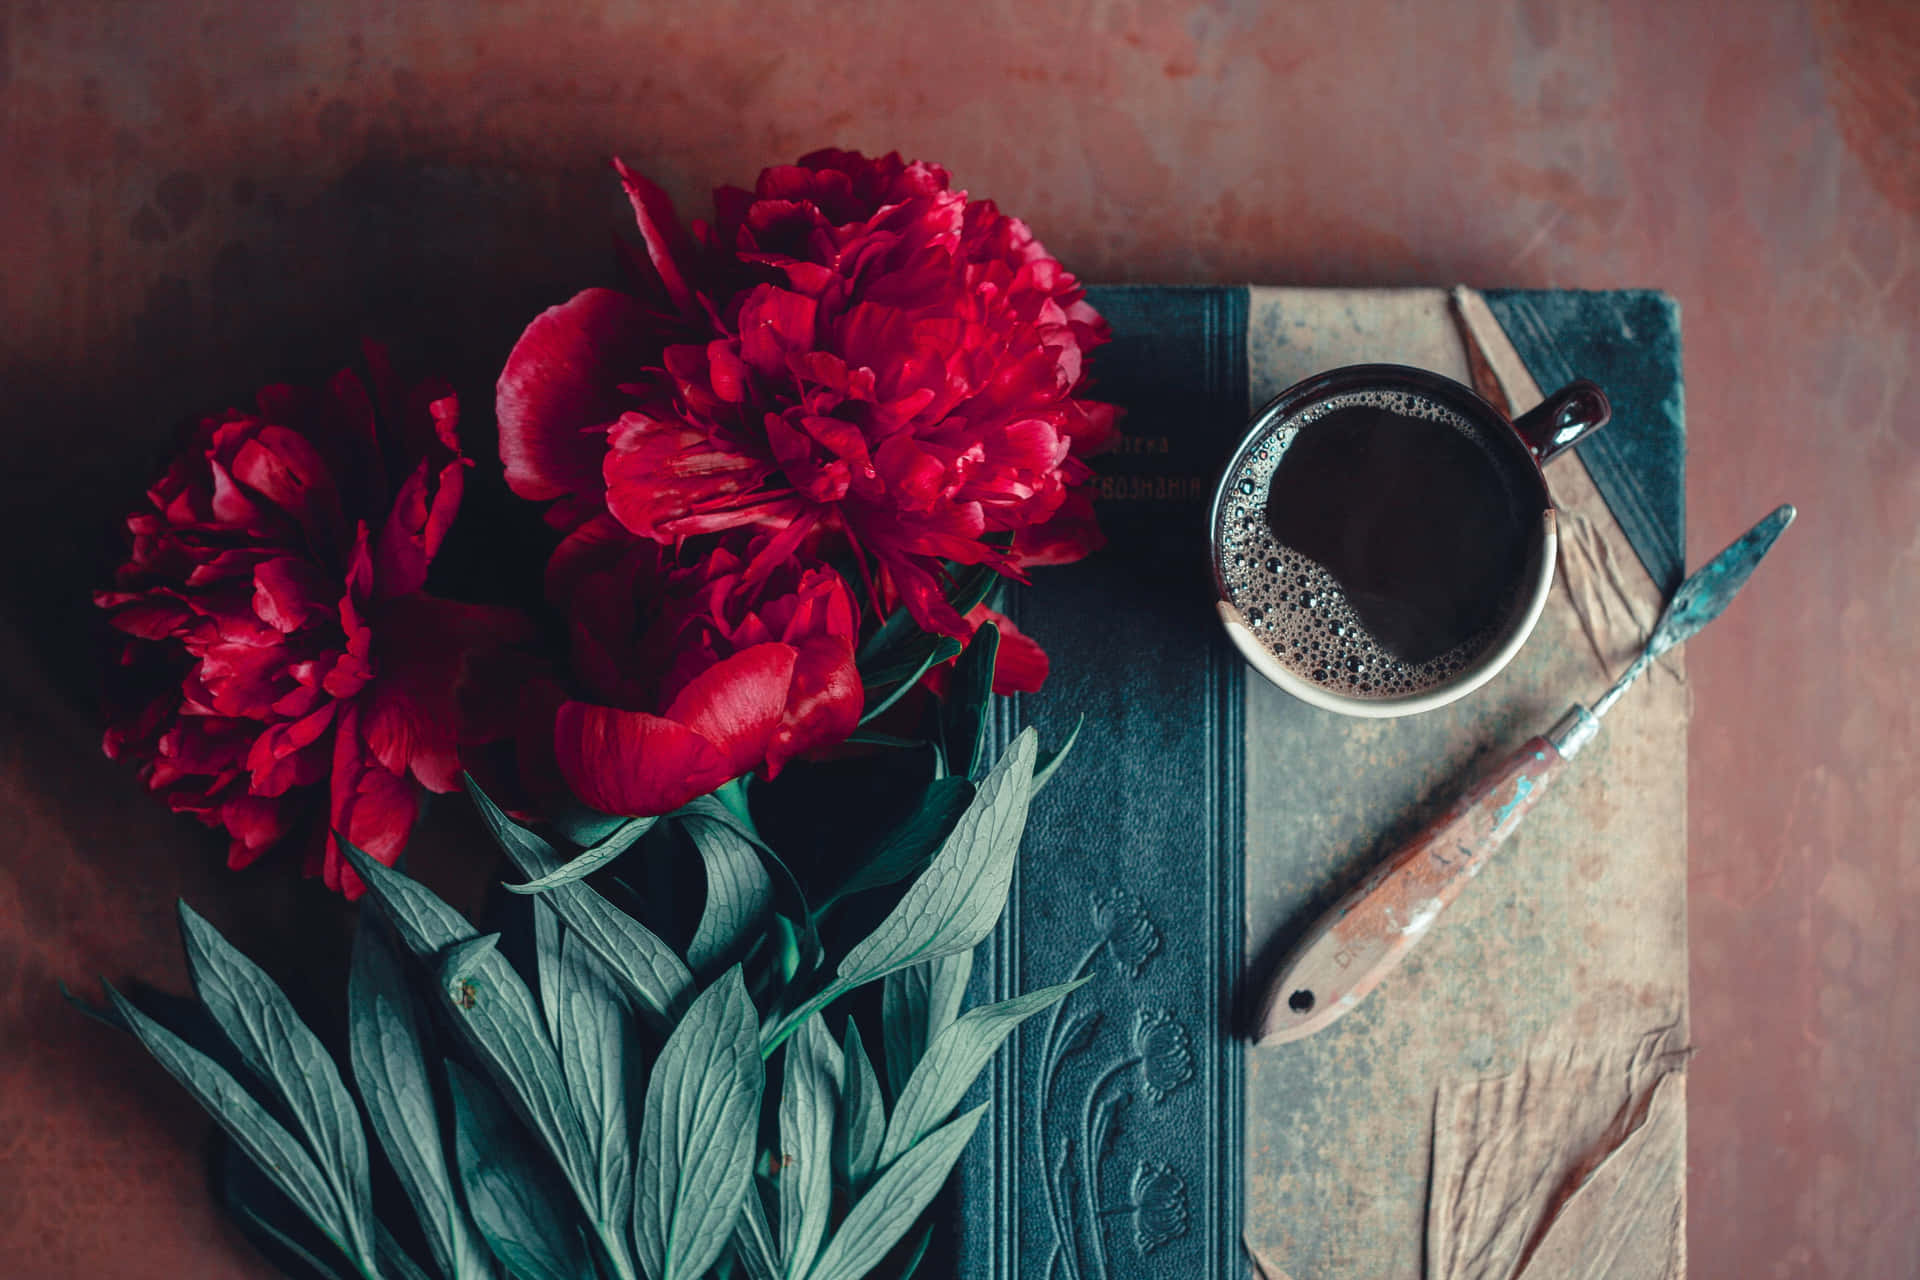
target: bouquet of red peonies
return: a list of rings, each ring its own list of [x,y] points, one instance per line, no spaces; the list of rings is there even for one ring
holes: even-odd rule
[[[1061,760],[1026,732],[991,759],[992,698],[1044,682],[1048,658],[991,606],[1004,584],[1097,548],[1086,459],[1114,436],[1116,409],[1089,398],[1089,357],[1107,335],[1076,282],[1019,221],[955,189],[939,166],[825,150],[716,194],[713,220],[684,227],[657,186],[617,164],[640,228],[619,288],[591,288],[534,319],[503,364],[494,409],[507,501],[542,504],[538,548],[545,572],[465,601],[436,574],[474,470],[452,386],[401,379],[379,347],[323,388],[268,387],[252,407],[202,419],[128,522],[132,551],[97,599],[118,637],[108,755],[130,758],[168,806],[224,831],[236,870],[284,845],[360,909],[343,1037],[317,1035],[268,976],[183,903],[180,914],[199,1007],[192,1017],[111,991],[106,1017],[132,1032],[215,1117],[230,1141],[226,1198],[251,1236],[292,1275],[857,1279],[882,1266],[908,1274],[931,1239],[922,1218],[980,1118],[954,1110],[1013,1027],[1064,997],[1071,984],[962,1012],[972,952],[1001,914],[1030,800]],[[477,926],[402,868],[427,793],[466,789],[513,872]]]

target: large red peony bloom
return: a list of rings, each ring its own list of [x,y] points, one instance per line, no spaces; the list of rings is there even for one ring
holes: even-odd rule
[[[1087,354],[1109,336],[1079,285],[1019,222],[951,187],[946,171],[928,164],[826,150],[763,172],[754,191],[718,191],[716,222],[684,233],[659,189],[620,165],[647,250],[636,295],[594,288],[534,320],[517,345],[498,383],[501,448],[510,486],[527,499],[564,499],[555,514],[566,525],[604,509],[629,532],[668,546],[690,536],[739,529],[764,530],[748,578],[764,575],[820,530],[848,542],[880,610],[903,604],[923,628],[963,637],[972,629],[945,601],[942,563],[983,564],[1016,578],[1024,565],[1073,561],[1098,545],[1083,459],[1112,439],[1117,410],[1087,398]]]
[[[737,534],[683,563],[658,543],[634,536],[604,514],[578,528],[556,552],[548,568],[548,593],[571,620],[573,672],[591,701],[564,701],[554,717],[554,746],[560,773],[579,800],[603,812],[644,815],[668,812],[736,777],[760,769],[771,778],[796,754],[844,739],[858,724],[864,697],[853,657],[859,613],[846,583],[832,569],[786,560],[750,579],[745,565],[764,548]]]
[[[311,816],[325,819],[314,835],[307,868],[352,897],[363,888],[337,847],[336,831],[388,864],[397,858],[416,818],[422,789],[446,792],[458,786],[460,745],[496,735],[463,712],[463,688],[470,666],[499,658],[502,647],[524,637],[525,621],[510,611],[457,603],[423,593],[428,569],[458,511],[467,460],[458,449],[456,401],[448,387],[433,381],[403,392],[378,348],[366,348],[374,395],[349,371],[320,391],[273,385],[259,393],[256,410],[206,418],[128,522],[132,554],[96,601],[129,640],[124,663],[168,673],[166,690],[105,735],[107,755],[141,760],[144,780],[174,808],[230,833],[229,865],[245,867]]]

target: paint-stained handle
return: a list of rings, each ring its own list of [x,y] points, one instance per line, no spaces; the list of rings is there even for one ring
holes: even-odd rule
[[[1480,868],[1486,857],[1513,831],[1566,761],[1547,737],[1535,737],[1469,789],[1449,809],[1394,854],[1312,926],[1278,972],[1259,1017],[1257,1042],[1265,1046],[1299,1039],[1330,1026],[1359,1002],[1393,969]]]

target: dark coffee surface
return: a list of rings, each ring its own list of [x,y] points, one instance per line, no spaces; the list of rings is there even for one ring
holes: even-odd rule
[[[1357,405],[1336,410],[1302,427],[1275,471],[1264,511],[1276,540],[1317,562],[1333,576],[1365,630],[1392,656],[1408,663],[1424,663],[1456,648],[1490,626],[1503,613],[1526,558],[1526,522],[1486,445],[1447,422],[1396,413],[1384,407]]]
[[[1339,693],[1364,698],[1394,698],[1420,693],[1454,678],[1494,643],[1513,607],[1527,559],[1534,513],[1515,497],[1492,443],[1476,424],[1444,405],[1407,391],[1347,392],[1299,410],[1243,455],[1230,481],[1216,531],[1226,592],[1259,642],[1298,676]]]

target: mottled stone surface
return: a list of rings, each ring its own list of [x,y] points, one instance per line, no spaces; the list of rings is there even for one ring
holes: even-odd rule
[[[112,1036],[63,1012],[51,984],[102,971],[180,983],[167,900],[185,891],[248,941],[294,910],[292,896],[261,879],[224,882],[213,840],[154,815],[119,772],[97,758],[82,593],[110,544],[104,535],[186,409],[234,399],[266,375],[326,369],[367,323],[448,348],[503,350],[526,315],[605,270],[607,236],[623,215],[603,158],[616,149],[683,198],[824,142],[932,156],[1030,222],[1089,279],[1665,287],[1683,303],[1688,350],[1689,524],[1695,561],[1785,498],[1803,512],[1753,592],[1688,650],[1691,728],[1691,1260],[1701,1275],[1894,1276],[1920,1274],[1920,1112],[1920,857],[1915,671],[1920,667],[1920,426],[1910,368],[1920,330],[1919,28],[1903,0],[1672,4],[1128,3],[897,5],[333,4],[17,0],[0,11],[0,478],[1,825],[10,838],[0,862],[0,1273],[26,1277],[259,1275],[261,1268],[213,1217],[199,1179],[202,1123],[154,1069],[111,1059]],[[457,370],[477,397],[489,370]]]

